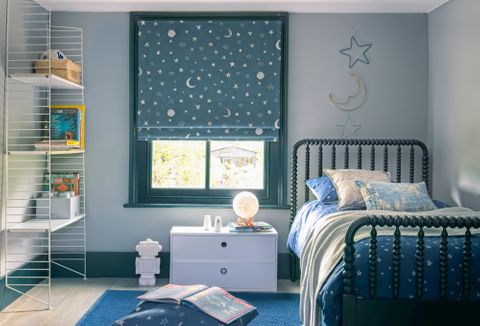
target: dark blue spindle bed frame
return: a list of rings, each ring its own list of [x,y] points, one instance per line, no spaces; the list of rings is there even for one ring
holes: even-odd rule
[[[343,304],[342,323],[347,326],[364,325],[480,325],[480,301],[471,299],[471,262],[472,258],[471,237],[471,230],[480,228],[480,217],[466,218],[452,216],[439,218],[432,216],[417,216],[413,214],[407,217],[385,216],[367,216],[354,222],[347,231],[345,238],[343,282]],[[430,190],[430,169],[428,149],[422,141],[408,139],[302,139],[293,146],[291,165],[291,198],[290,226],[296,216],[298,204],[298,179],[303,182],[311,177],[311,148],[317,150],[317,175],[321,176],[324,168],[337,169],[337,156],[343,154],[343,168],[350,169],[352,152],[356,152],[356,168],[360,169],[364,168],[365,152],[370,151],[367,159],[371,170],[375,170],[378,161],[383,162],[383,171],[392,170],[390,150],[396,151],[395,182],[402,182],[402,172],[408,169],[408,183],[416,182],[417,164],[416,153],[420,152],[420,176]],[[392,299],[376,298],[376,250],[377,236],[376,227],[393,227],[392,272]],[[440,298],[436,300],[423,300],[424,268],[424,228],[436,228],[441,230],[439,281]],[[465,229],[462,267],[463,285],[463,299],[458,301],[446,300],[447,282],[448,229]],[[401,231],[407,228],[417,228],[416,255],[416,297],[412,299],[399,299],[400,283]],[[369,244],[369,298],[361,298],[355,293],[354,280],[354,263],[355,259],[354,236],[359,229],[366,226],[371,228]],[[299,151],[304,147],[304,178],[299,179],[298,167]],[[296,280],[297,258],[292,252],[290,271],[292,281]],[[309,189],[305,184],[304,203],[310,200]],[[324,156],[327,151],[330,155],[330,163],[327,168]],[[383,158],[378,158],[376,152],[383,152]],[[404,155],[408,156],[407,162],[403,159]]]

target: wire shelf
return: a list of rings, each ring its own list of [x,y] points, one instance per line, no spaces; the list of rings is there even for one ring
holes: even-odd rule
[[[33,0],[9,0],[7,10],[7,42],[5,91],[5,146],[6,150],[5,171],[5,255],[6,287],[51,308],[51,286],[52,268],[60,268],[75,276],[86,277],[86,254],[85,151],[82,147],[56,151],[52,141],[50,109],[54,105],[84,105],[83,74],[79,84],[68,80],[54,74],[47,56],[48,72],[36,73],[33,62],[46,55],[51,55],[51,50],[60,50],[71,60],[83,67],[83,32],[80,28],[52,25],[50,12],[44,1],[40,4]],[[79,215],[71,218],[60,219],[52,217],[52,195],[51,176],[56,173],[78,173],[79,177],[78,193]],[[45,287],[47,291],[28,291],[38,287]]]

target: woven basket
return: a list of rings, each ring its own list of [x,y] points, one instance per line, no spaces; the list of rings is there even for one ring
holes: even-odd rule
[[[50,68],[48,60],[40,60],[34,61],[34,68],[36,73],[46,74],[50,73],[78,84],[82,83],[81,82],[81,66],[68,59],[62,60],[52,59],[50,62]]]

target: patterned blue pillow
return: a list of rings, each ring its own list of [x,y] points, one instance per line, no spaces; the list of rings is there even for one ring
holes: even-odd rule
[[[306,184],[321,203],[326,204],[332,204],[338,202],[338,196],[335,188],[330,178],[326,176],[306,180]]]
[[[413,212],[435,210],[437,208],[430,197],[428,191],[424,182],[415,184],[409,183],[389,183],[375,182],[367,183],[360,181],[356,181],[357,186],[358,186],[366,204],[367,210],[379,210],[400,211]]]

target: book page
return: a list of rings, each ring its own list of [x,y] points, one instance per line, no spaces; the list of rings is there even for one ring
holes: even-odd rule
[[[189,297],[183,300],[183,302],[191,304],[212,317],[222,322],[227,324],[251,311],[255,310],[255,307],[240,299],[233,296],[223,289],[217,287],[213,287]]]
[[[182,299],[188,297],[208,288],[204,285],[196,285],[186,286],[171,284],[169,284],[164,286],[150,291],[138,297],[139,300],[159,302],[171,302],[180,303]]]

